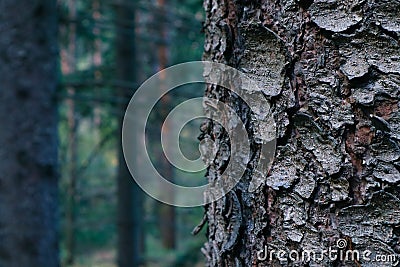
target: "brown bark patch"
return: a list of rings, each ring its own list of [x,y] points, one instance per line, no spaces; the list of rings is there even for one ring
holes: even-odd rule
[[[378,103],[377,104],[374,111],[375,111],[375,115],[380,117],[386,120],[390,119],[392,114],[398,111],[398,105],[397,101],[391,100],[385,100],[387,101],[382,101]]]

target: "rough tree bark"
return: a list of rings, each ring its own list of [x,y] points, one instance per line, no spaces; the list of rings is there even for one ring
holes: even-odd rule
[[[58,81],[58,61],[56,1],[48,0],[31,1],[27,0],[18,1],[2,0],[0,6],[0,125],[0,266],[18,267],[23,266],[39,266],[52,267],[59,266],[58,243],[58,230],[57,141],[57,115],[55,94]]]
[[[206,37],[204,59],[228,64],[245,72],[255,79],[262,88],[265,97],[271,103],[272,113],[277,124],[277,148],[274,162],[269,173],[263,173],[264,183],[255,193],[249,193],[249,182],[254,175],[254,159],[248,165],[248,169],[238,185],[223,199],[205,207],[208,221],[208,241],[202,250],[206,257],[208,266],[385,266],[385,263],[354,261],[345,262],[325,260],[319,263],[312,259],[303,261],[257,260],[257,252],[268,248],[300,251],[335,247],[339,237],[347,241],[346,249],[370,249],[375,254],[400,254],[400,248],[400,152],[399,148],[400,132],[400,58],[399,41],[400,21],[399,16],[400,4],[397,0],[339,1],[318,0],[286,1],[205,0],[206,20],[204,25]],[[243,112],[244,108],[227,90],[209,85],[205,95],[232,104],[245,122],[250,125],[249,115]],[[229,142],[218,124],[206,122],[202,128],[204,137],[214,138],[221,148]],[[228,152],[221,150],[208,171],[209,182],[219,178]],[[261,149],[256,140],[252,140],[252,158],[256,158]]]

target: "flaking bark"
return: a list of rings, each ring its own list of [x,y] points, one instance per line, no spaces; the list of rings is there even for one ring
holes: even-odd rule
[[[259,261],[256,254],[266,246],[277,249],[302,251],[315,248],[319,250],[335,247],[339,238],[347,239],[348,249],[371,249],[377,254],[400,254],[400,191],[398,187],[400,180],[400,114],[399,110],[400,82],[399,17],[400,3],[394,0],[344,1],[270,1],[205,0],[206,19],[204,27],[206,36],[204,59],[228,64],[248,74],[258,82],[271,105],[277,128],[278,143],[275,160],[269,173],[262,174],[267,183],[252,193],[248,191],[260,146],[253,140],[251,148],[252,154],[248,169],[235,189],[224,198],[205,207],[208,224],[208,241],[202,250],[209,266],[385,266],[392,263],[323,261],[291,262],[277,260]],[[246,124],[251,134],[252,130],[249,111],[234,95],[225,89],[209,85],[205,95],[231,104]],[[219,125],[209,121],[204,123],[201,136],[211,138],[222,148],[229,144],[228,136]],[[222,162],[230,153],[220,150],[206,175],[210,183],[218,179],[225,166]],[[241,210],[226,213],[232,203]]]

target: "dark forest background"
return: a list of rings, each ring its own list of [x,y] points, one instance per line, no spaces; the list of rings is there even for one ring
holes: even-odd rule
[[[202,24],[204,15],[201,0],[104,0],[58,0],[60,65],[62,76],[61,85],[58,90],[59,110],[59,162],[61,166],[59,188],[60,195],[61,235],[60,248],[62,266],[88,266],[105,267],[124,266],[123,262],[134,262],[149,266],[202,266],[203,260],[200,249],[205,240],[204,232],[194,237],[190,234],[194,226],[202,219],[203,208],[173,208],[153,200],[136,187],[126,170],[125,163],[121,158],[120,129],[125,106],[138,86],[149,77],[164,68],[178,63],[201,59],[203,43]],[[163,98],[152,114],[149,129],[149,148],[153,162],[159,169],[178,181],[185,179],[185,173],[173,170],[160,155],[160,130],[164,112],[183,100],[204,94],[202,87],[191,86]],[[182,147],[189,155],[196,155],[198,123],[194,122],[185,127],[181,137]],[[195,179],[202,180],[204,176],[198,175]]]

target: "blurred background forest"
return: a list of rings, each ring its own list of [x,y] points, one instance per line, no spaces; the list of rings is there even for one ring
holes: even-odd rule
[[[59,41],[62,78],[59,94],[59,135],[60,143],[59,152],[61,171],[60,183],[61,237],[61,266],[92,266],[105,267],[118,266],[117,262],[139,262],[144,266],[203,266],[203,258],[200,249],[205,240],[204,233],[194,236],[190,232],[202,220],[203,208],[173,208],[150,198],[137,187],[127,171],[121,152],[120,128],[125,107],[137,87],[149,77],[164,68],[178,63],[201,59],[203,43],[202,24],[204,17],[201,0],[65,0],[58,2],[59,10]],[[149,149],[154,164],[174,181],[183,181],[188,177],[185,173],[174,170],[160,154],[160,130],[165,113],[184,99],[203,95],[203,86],[188,86],[163,98],[153,111],[148,131]],[[182,130],[181,139],[182,151],[191,157],[196,157],[199,122],[194,121]],[[203,182],[204,172],[191,175],[196,181]]]

